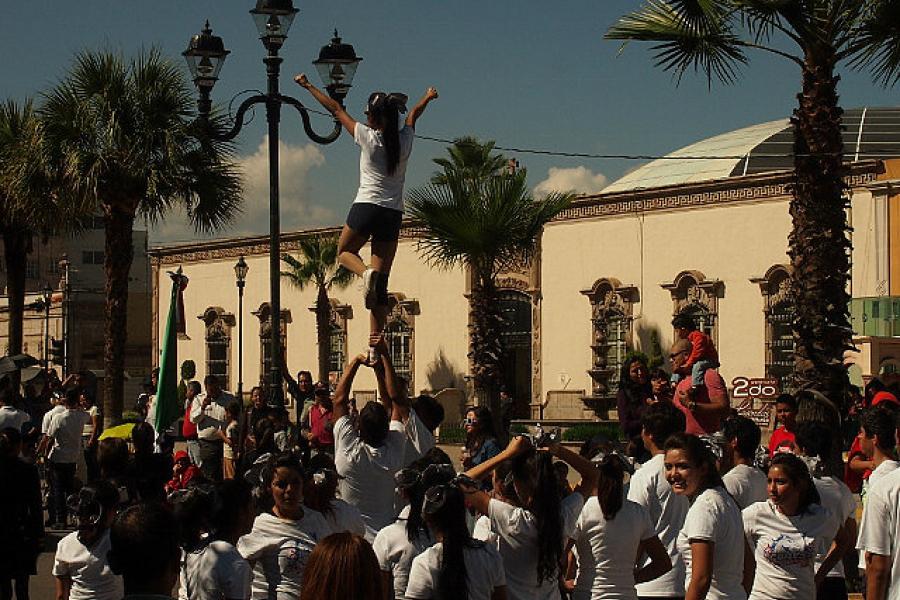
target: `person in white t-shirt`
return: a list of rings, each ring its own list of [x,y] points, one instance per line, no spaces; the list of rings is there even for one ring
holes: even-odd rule
[[[897,432],[896,412],[888,407],[892,403],[883,403],[882,405],[866,410],[861,417],[858,438],[861,451],[872,460],[873,468],[868,478],[863,481],[863,487],[860,496],[864,511],[867,504],[868,492],[884,477],[900,467],[896,454]],[[859,551],[857,566],[860,571],[866,571],[866,559],[865,552]]]
[[[366,355],[356,356],[347,366],[334,394],[333,407],[336,470],[340,477],[340,494],[342,499],[357,508],[361,513],[366,524],[366,539],[371,543],[378,531],[392,522],[395,517],[394,475],[403,465],[404,451],[407,438],[403,420],[408,414],[408,405],[404,404],[407,396],[401,390],[382,336],[371,336],[370,345],[380,350],[378,362],[372,365],[381,391],[378,402],[370,402],[360,410],[357,418],[351,421],[349,399],[354,378],[361,365],[368,365]]]
[[[859,529],[857,548],[865,557],[867,598],[874,600],[897,599],[900,595],[900,468],[883,476],[870,488]]]
[[[379,531],[374,540],[373,546],[382,574],[382,583],[386,598],[394,598],[400,600],[404,599],[410,571],[414,558],[434,544],[435,540],[426,525],[422,513],[422,508],[426,491],[436,485],[449,483],[456,475],[451,465],[431,462],[428,458],[422,458],[407,468],[401,469],[395,476],[397,488],[406,505],[400,513],[396,521]]]
[[[254,520],[255,510],[251,486],[243,479],[231,479],[218,484],[215,489],[205,486],[192,487],[174,494],[170,500],[181,523],[182,535],[192,539],[185,539],[179,579],[179,600],[247,600],[251,593],[251,572],[249,563],[237,551],[236,545],[240,537],[250,532]]]
[[[660,541],[646,509],[637,503],[624,499],[625,458],[611,452],[598,461],[599,476],[597,495],[588,498],[576,522],[574,532],[566,548],[577,547],[578,572],[571,598],[575,600],[637,600],[635,583],[654,579],[671,569],[671,562],[666,549]],[[635,563],[644,554],[650,556],[650,563],[637,569]]]
[[[317,543],[332,532],[321,514],[303,506],[303,488],[304,472],[298,458],[292,454],[283,454],[271,458],[262,475],[264,492],[271,501],[271,511],[263,513],[256,517],[251,531],[238,540],[237,550],[252,565],[253,573],[251,598],[255,600],[296,600],[300,598],[304,570],[310,554]]]
[[[463,489],[468,506],[489,517],[491,531],[498,536],[500,552],[506,572],[508,597],[512,600],[557,600],[560,596],[558,584],[560,560],[563,556],[564,542],[574,534],[575,523],[585,501],[594,491],[598,476],[597,470],[589,460],[556,443],[545,449],[535,449],[527,437],[515,437],[501,453],[466,471],[464,475],[477,482],[486,477],[500,464],[508,460],[512,463],[511,475],[520,505],[514,506],[495,498],[480,489],[466,485]],[[564,498],[560,498],[560,487],[552,461],[553,457],[563,460],[579,473],[581,480],[575,492]]]
[[[819,493],[804,461],[798,456],[783,452],[774,454],[768,472],[768,501],[755,503],[742,511],[744,532],[749,546],[745,552],[745,583],[753,579],[749,600],[812,599],[816,597],[816,586],[837,562],[837,553],[829,553],[816,572],[816,556],[825,553],[831,545],[840,524],[829,511],[820,505]]]
[[[470,600],[501,600],[507,598],[504,564],[500,554],[493,546],[472,538],[467,527],[464,495],[460,488],[451,483],[431,487],[426,493],[422,509],[423,515],[437,542],[413,560],[405,597],[410,600],[423,600],[445,598],[466,598]]]
[[[343,267],[363,278],[365,293],[365,307],[371,311],[371,334],[383,331],[389,310],[388,279],[397,249],[403,210],[403,191],[407,162],[411,153],[416,123],[430,102],[438,97],[437,89],[430,87],[409,113],[401,130],[399,114],[406,111],[407,96],[396,93],[373,92],[369,97],[366,110],[367,123],[359,123],[348,114],[340,101],[330,97],[309,82],[305,74],[295,76],[296,82],[311,93],[313,97],[343,125],[360,148],[359,188],[338,242],[338,259]],[[371,265],[367,266],[359,254],[360,250],[371,239]],[[370,362],[376,362],[370,352]]]
[[[827,460],[832,454],[832,443],[835,438],[830,430],[820,423],[810,422],[798,423],[795,433],[795,441],[798,452],[804,456],[811,470],[820,499],[820,504],[833,515],[840,524],[833,546],[828,550],[837,555],[837,561],[835,565],[818,586],[818,598],[825,600],[847,600],[848,594],[843,563],[844,556],[852,551],[857,537],[856,508],[856,501],[848,486],[838,477],[827,472]],[[817,556],[816,567],[818,569],[825,557],[824,553]]]
[[[15,429],[21,433],[25,433],[23,430],[24,425],[30,421],[31,417],[27,412],[18,409],[12,404],[13,393],[8,387],[0,391],[0,431],[9,428]]]
[[[677,540],[677,546],[685,565],[685,599],[744,600],[748,594],[742,585],[744,572],[744,544],[741,512],[735,501],[725,489],[717,469],[716,443],[711,440],[705,440],[691,434],[679,433],[669,437],[665,444],[665,460],[666,478],[676,495],[688,498],[690,506]]]
[[[658,402],[646,408],[641,418],[642,430],[640,435],[644,445],[651,455],[651,459],[642,465],[629,480],[627,499],[642,506],[648,511],[656,533],[667,551],[673,568],[656,579],[636,585],[638,598],[667,599],[684,598],[685,567],[677,546],[677,540],[689,507],[688,498],[675,494],[665,476],[665,442],[673,434],[684,431],[686,420],[684,413],[668,402]]]
[[[51,495],[54,506],[54,514],[57,521],[56,528],[66,527],[67,513],[66,498],[74,491],[77,461],[82,452],[82,434],[84,426],[89,421],[89,416],[79,408],[80,396],[78,390],[73,389],[66,392],[65,401],[65,410],[52,418],[47,430],[46,439],[50,448],[47,455],[50,468]]]
[[[725,488],[732,496],[741,510],[754,503],[767,500],[767,483],[766,474],[753,463],[761,440],[761,432],[759,426],[749,418],[738,415],[727,418],[722,425],[725,442],[720,468],[726,471],[722,478]]]
[[[119,498],[118,490],[106,481],[99,481],[94,484],[86,486],[69,499],[70,507],[78,521],[78,530],[67,535],[57,545],[53,568],[53,574],[56,579],[56,597],[61,600],[121,600],[124,594],[123,580],[111,570],[107,557],[110,547],[110,527],[116,516],[116,508]]]
[[[328,523],[332,532],[337,533],[345,531],[365,537],[366,529],[365,523],[359,510],[336,496],[339,480],[333,458],[327,452],[320,452],[310,458],[307,464],[307,475],[304,485],[304,505],[322,514]]]

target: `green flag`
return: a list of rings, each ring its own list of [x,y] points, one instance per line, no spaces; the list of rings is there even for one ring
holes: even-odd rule
[[[178,389],[179,373],[177,353],[177,344],[178,334],[184,332],[184,316],[182,292],[186,288],[188,280],[181,272],[180,267],[177,273],[169,273],[173,283],[169,311],[163,341],[159,375],[154,406],[153,425],[159,435],[183,414],[184,407],[180,405],[178,397]]]

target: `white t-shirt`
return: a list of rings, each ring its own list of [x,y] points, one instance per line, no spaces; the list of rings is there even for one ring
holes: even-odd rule
[[[750,465],[739,464],[731,468],[722,478],[725,488],[732,496],[741,510],[754,503],[767,500],[767,475],[762,470]]]
[[[664,454],[658,454],[642,465],[631,478],[627,498],[646,508],[655,527],[656,533],[668,552],[672,563],[672,569],[657,579],[636,586],[638,595],[650,597],[676,597],[684,595],[685,568],[676,546],[676,542],[689,508],[687,497],[675,495],[665,477]]]
[[[374,130],[361,122],[355,125],[354,140],[361,150],[360,157],[360,178],[358,191],[354,202],[370,203],[398,211],[403,211],[403,192],[407,162],[411,152],[414,136],[414,129],[408,125],[399,130],[400,152],[400,160],[393,175],[387,174],[387,157],[382,133]]]
[[[227,392],[223,391],[204,408],[203,403],[208,396],[204,391],[193,399],[189,416],[189,420],[197,426],[198,439],[210,441],[223,441],[218,432],[224,432],[228,423],[225,408],[235,398]]]
[[[742,512],[745,536],[754,552],[756,570],[750,600],[814,599],[816,595],[814,580],[815,558],[830,546],[838,529],[838,523],[828,510],[817,504],[812,505],[802,514],[789,517],[781,513],[771,501],[754,503]]]
[[[898,539],[900,532],[900,468],[880,478],[870,489],[860,524],[857,546],[858,551],[891,557],[891,576],[887,596],[887,600],[900,600],[900,550],[898,550]]]
[[[869,478],[863,481],[863,488],[860,497],[864,511],[867,504],[868,495],[873,486],[885,476],[896,470],[900,467],[900,462],[888,459],[883,461],[871,472]],[[857,564],[859,570],[865,571],[865,551],[858,550],[858,560]]]
[[[53,569],[53,575],[57,577],[70,577],[72,582],[69,596],[69,600],[121,600],[124,595],[123,579],[113,573],[108,564],[107,556],[110,549],[110,537],[107,529],[91,548],[87,548],[78,538],[78,532],[72,532],[60,540],[57,546]]]
[[[637,600],[634,577],[635,561],[640,543],[656,536],[655,528],[646,509],[637,503],[625,500],[621,508],[611,520],[605,520],[598,498],[594,496],[587,500],[577,520],[573,536],[578,557],[578,572],[572,600]]]
[[[42,434],[46,435],[49,429],[50,424],[55,416],[60,414],[66,411],[66,407],[58,403],[45,413],[42,420],[41,430]]]
[[[401,513],[398,520],[379,531],[373,543],[373,548],[381,570],[392,574],[394,596],[396,600],[404,600],[413,560],[419,555],[434,544],[434,540],[427,532],[421,533],[410,543],[406,529],[409,510],[408,505]]]
[[[237,548],[239,553],[253,565],[252,595],[252,600],[299,600],[304,569],[314,546],[331,532],[323,516],[316,511],[304,507],[304,516],[298,520],[281,519],[269,513],[264,513],[256,517],[251,532],[240,538]]]
[[[507,593],[510,600],[558,600],[559,594],[556,576],[538,583],[538,538],[537,521],[530,511],[492,498],[489,502],[488,515],[491,522],[491,530],[499,536],[499,550],[505,568],[508,589]],[[571,536],[579,513],[584,504],[584,498],[578,493],[574,493],[563,499],[561,506],[561,517],[563,528],[560,538],[560,544]]]
[[[399,421],[391,421],[388,434],[383,445],[377,448],[364,443],[349,418],[345,416],[337,420],[334,427],[336,471],[343,477],[340,482],[340,498],[359,509],[367,528],[366,540],[372,543],[378,531],[392,522],[395,518],[394,505],[394,475],[403,465],[403,458],[406,436],[403,424]]]
[[[180,573],[179,600],[204,600],[245,599],[250,597],[251,589],[251,571],[250,566],[233,545],[227,542],[218,540],[210,543],[199,551],[188,553],[183,552]]]
[[[715,487],[703,491],[692,503],[677,541],[677,546],[685,565],[685,591],[689,586],[692,574],[691,541],[704,541],[714,543],[712,580],[706,598],[710,600],[745,600],[746,593],[742,586],[744,549],[745,544],[741,511],[735,501],[723,487]]]
[[[840,528],[856,512],[856,501],[848,486],[835,477],[829,476],[820,478],[814,478],[814,482],[820,496],[820,504],[828,510],[836,519]],[[827,576],[845,578],[843,563],[839,560],[835,566],[829,572]],[[826,548],[826,552],[817,556],[815,567],[817,572],[825,558],[828,548]]]
[[[49,460],[55,463],[76,463],[82,450],[82,432],[85,424],[90,418],[82,409],[67,409],[52,418],[46,434],[53,440],[53,444],[48,455]]]
[[[491,523],[490,518],[486,515],[482,515],[475,521],[472,533],[472,538],[491,544],[499,549],[499,537],[491,529]]]
[[[467,580],[468,600],[490,600],[495,588],[506,585],[502,558],[497,550],[488,544],[476,542],[476,547],[464,547],[463,554]],[[442,561],[443,543],[437,543],[418,555],[413,561],[405,597],[410,600],[429,599],[435,598]]]
[[[359,510],[355,507],[340,499],[336,498],[331,503],[332,511],[322,514],[330,528],[332,533],[349,532],[361,536],[365,536],[366,532],[366,528],[365,523]]]
[[[407,438],[405,443],[404,456],[404,467],[408,465],[422,456],[435,446],[435,439],[432,433],[425,425],[418,416],[414,410],[410,407],[409,417],[405,425],[405,429]]]
[[[0,431],[7,428],[11,428],[15,429],[21,433],[24,425],[31,420],[29,414],[14,407],[14,406],[5,405],[0,408]]]

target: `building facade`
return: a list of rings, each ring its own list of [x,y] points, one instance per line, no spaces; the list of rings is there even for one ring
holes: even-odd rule
[[[792,359],[790,269],[788,258],[790,155],[773,164],[771,148],[783,143],[785,120],[732,132],[682,149],[683,160],[658,161],[639,168],[597,195],[581,197],[543,230],[537,259],[500,276],[501,308],[508,324],[503,336],[507,384],[517,403],[517,416],[567,420],[612,417],[609,407],[624,356],[633,349],[664,357],[673,339],[672,316],[688,311],[717,343],[723,378],[771,378],[788,387]],[[182,268],[191,281],[185,293],[189,340],[179,342],[179,359],[194,358],[200,376],[209,371],[224,374],[232,390],[241,376],[245,391],[265,378],[268,305],[268,238],[254,237],[162,246],[151,250],[154,356],[158,357],[170,287],[164,271]],[[900,167],[893,160],[873,158],[857,144],[847,180],[853,241],[851,307],[859,352],[852,355],[855,376],[874,374],[896,357],[892,315],[900,316],[900,191]],[[387,329],[391,353],[415,391],[454,388],[469,391],[467,272],[430,269],[416,251],[417,229],[406,223],[391,276],[391,291],[398,300]],[[301,291],[282,285],[282,335],[289,370],[316,369],[314,290]],[[332,291],[331,369],[335,378],[348,358],[366,348],[369,324],[359,281],[344,290]],[[233,265],[242,254],[250,267],[245,290],[245,315],[238,315]],[[283,234],[282,252],[295,252],[301,237],[339,232],[339,228],[325,228]],[[359,394],[375,390],[374,378],[364,369],[356,381]],[[243,324],[243,374],[237,372],[236,335]]]

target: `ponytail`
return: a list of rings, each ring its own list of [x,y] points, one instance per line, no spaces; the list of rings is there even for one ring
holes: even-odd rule
[[[624,471],[621,461],[612,455],[610,455],[599,463],[599,471],[600,475],[597,488],[598,501],[605,519],[612,520],[621,509],[624,501]]]
[[[524,484],[531,489],[531,503],[526,508],[534,515],[537,527],[538,553],[537,575],[539,582],[556,579],[562,551],[562,537],[561,500],[558,489],[558,481],[549,453],[532,450],[513,458],[513,475],[517,483]]]
[[[389,175],[394,175],[400,162],[399,114],[406,111],[405,105],[407,99],[405,95],[397,93],[387,94],[383,92],[374,92],[370,96],[367,106],[367,110],[373,122],[381,129],[386,155],[386,170]]]
[[[436,583],[435,596],[436,600],[469,600],[468,579],[464,556],[465,547],[479,547],[482,543],[472,539],[466,523],[466,510],[462,491],[454,484],[442,484],[430,488],[426,493],[422,511],[431,528],[442,535],[442,556]]]

